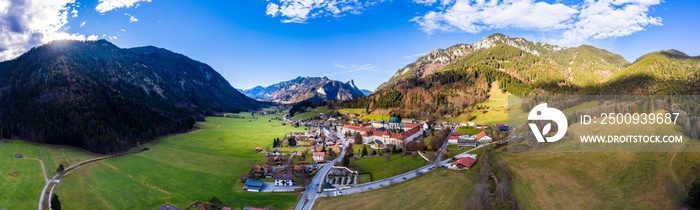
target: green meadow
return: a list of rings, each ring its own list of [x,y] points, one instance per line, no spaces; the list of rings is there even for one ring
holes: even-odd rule
[[[293,116],[292,119],[294,120],[307,119],[320,116],[321,113],[325,113],[327,114],[329,110],[326,106],[321,106],[323,107],[309,108],[308,108],[307,112],[299,113],[295,114],[294,118]]]
[[[351,167],[362,172],[371,172],[374,180],[378,180],[398,175],[405,172],[430,164],[420,156],[412,157],[411,155],[407,155],[403,157],[399,154],[393,154],[388,161],[386,156],[369,157],[358,158],[355,160],[353,160],[355,167]],[[364,180],[361,182],[368,182],[371,180]]]
[[[46,176],[49,178],[56,174],[56,170],[59,164],[63,164],[65,167],[81,161],[97,157],[99,156],[74,148],[54,146],[40,145],[22,141],[14,140],[0,140],[0,209],[36,209],[38,205],[39,196],[45,184],[45,179],[42,170],[41,162],[43,162],[46,172]],[[22,153],[23,158],[19,159],[13,156],[18,153]]]
[[[56,191],[61,197],[62,205],[67,209],[155,209],[167,203],[183,208],[198,200],[206,201],[215,196],[227,206],[238,208],[249,206],[263,207],[267,206],[284,209],[292,207],[298,200],[299,194],[273,193],[255,193],[243,191],[239,176],[247,173],[252,165],[265,162],[260,153],[255,153],[254,148],[258,146],[264,148],[272,143],[272,139],[293,131],[302,131],[303,129],[284,125],[279,121],[268,121],[274,117],[281,117],[282,113],[275,115],[262,116],[257,119],[238,119],[211,117],[195,125],[201,129],[189,133],[170,136],[142,146],[151,148],[150,151],[100,161],[81,168],[62,180]]]
[[[463,171],[456,171],[439,168],[434,171],[410,180],[397,184],[370,191],[344,196],[319,198],[314,205],[314,209],[462,209],[466,206],[473,187],[476,182],[474,176],[479,169]]]
[[[468,114],[463,114],[450,118],[445,119],[446,121],[451,122],[468,122],[472,121],[478,124],[491,125],[495,123],[504,123],[508,121],[508,117],[509,111],[507,108],[509,107],[509,103],[508,99],[511,94],[507,92],[504,93],[499,86],[498,82],[494,82],[489,92],[489,99],[486,101],[477,105],[477,106],[488,107],[486,112],[484,114],[483,110],[475,110]]]

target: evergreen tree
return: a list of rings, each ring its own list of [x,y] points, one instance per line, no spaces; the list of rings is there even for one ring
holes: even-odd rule
[[[700,208],[700,180],[695,180],[692,184],[691,188],[689,190],[688,194],[689,198],[688,199],[688,203],[690,207],[696,209]]]
[[[367,147],[365,144],[364,147],[362,149],[361,153],[363,157],[367,156],[368,154]]]
[[[346,167],[348,167],[350,163],[349,157],[348,156],[344,156],[342,160],[342,165]]]
[[[56,170],[56,172],[60,174],[61,173],[63,173],[64,169],[64,168],[63,164],[60,164]]]
[[[291,146],[296,146],[296,139],[294,137],[290,137],[288,140],[288,144],[291,148]]]
[[[218,198],[214,196],[214,197],[211,198],[208,202],[212,208],[213,209],[221,209],[223,207],[223,203]]]
[[[51,201],[51,209],[54,210],[61,210],[61,204],[58,195],[54,193],[52,197],[50,203]]]

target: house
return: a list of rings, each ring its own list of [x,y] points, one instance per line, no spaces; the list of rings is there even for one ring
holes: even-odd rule
[[[480,143],[482,144],[491,143],[493,140],[490,136],[489,137],[485,131],[482,131],[476,135],[476,140]]]
[[[284,172],[275,172],[273,176],[274,181],[276,186],[293,186],[293,177],[294,177],[292,173]]]
[[[478,144],[479,143],[475,140],[459,139],[458,142],[458,148],[472,147],[476,147]]]
[[[448,144],[449,144],[453,145],[458,144],[458,140],[461,138],[459,137],[465,134],[459,133],[455,133],[457,132],[453,133],[451,133],[453,134],[448,137]]]
[[[263,186],[263,182],[261,180],[251,179],[247,179],[245,183],[244,184],[244,190],[246,190],[252,192],[260,192]]]
[[[422,128],[423,130],[427,130],[431,128],[433,123],[433,121],[427,121],[422,124]]]
[[[477,125],[473,122],[469,122],[467,123],[469,127],[474,127]]]
[[[324,162],[325,154],[324,152],[313,152],[313,160],[317,163],[322,163]]]
[[[269,166],[265,166],[265,168],[264,168],[266,172],[265,173],[265,178],[272,178],[273,174],[275,170],[275,168],[268,165]]]
[[[23,158],[23,155],[20,153],[16,153],[15,156],[17,158]]]
[[[254,151],[257,152],[261,152],[262,150],[260,146],[259,146],[257,147],[256,147]]]
[[[486,130],[484,129],[488,129],[491,127],[487,125],[477,125],[476,124],[475,129]]]
[[[275,162],[274,163],[278,164],[278,165],[282,163],[283,159],[279,156],[276,156],[271,159]]]
[[[264,177],[265,173],[265,169],[262,166],[258,165],[254,165],[252,169],[252,174],[254,178]]]
[[[304,172],[306,169],[306,167],[302,165],[294,165],[293,168],[293,172],[296,173]]]
[[[472,157],[468,156],[469,157],[464,157],[460,158],[452,164],[453,166],[461,169],[465,168],[468,169],[473,166],[476,161],[476,159]]]
[[[296,137],[305,137],[306,135],[306,133],[304,132],[293,132],[292,131],[291,136]]]
[[[497,123],[496,126],[499,131],[507,131],[509,130],[509,126],[505,125],[501,123]]]
[[[274,149],[270,154],[274,156],[278,156],[281,155],[280,151],[278,149]]]
[[[180,210],[180,208],[178,208],[170,204],[166,204],[162,206],[157,210]]]

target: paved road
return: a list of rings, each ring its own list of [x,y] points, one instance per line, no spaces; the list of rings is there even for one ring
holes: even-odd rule
[[[448,144],[448,139],[446,139],[443,145],[438,153],[438,159],[432,163],[416,169],[410,171],[396,176],[384,179],[362,184],[356,185],[351,188],[340,189],[336,191],[327,191],[322,193],[323,196],[338,196],[358,193],[372,190],[391,185],[405,181],[431,171],[435,168],[439,167],[444,164],[442,164],[439,158],[444,151]],[[455,131],[457,127],[453,127],[452,132],[446,137],[448,138]]]
[[[121,156],[127,154],[131,153],[126,153],[124,154],[105,156],[96,158],[80,162],[66,168],[62,174],[57,174],[52,177],[45,185],[44,189],[41,193],[39,201],[38,210],[51,209],[50,203],[50,199],[56,186],[57,186],[61,179],[69,174],[76,169],[89,163],[109,158]]]
[[[318,193],[320,189],[323,184],[323,180],[328,172],[333,166],[337,162],[341,161],[345,154],[345,149],[343,149],[340,155],[336,159],[325,164],[318,171],[310,183],[309,183],[298,204],[295,208],[295,210],[310,210],[313,206],[317,198],[323,194]],[[345,144],[343,145],[348,145],[344,137],[341,132],[336,132],[336,136]]]

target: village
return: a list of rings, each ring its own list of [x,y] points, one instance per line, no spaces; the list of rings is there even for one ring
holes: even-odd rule
[[[483,125],[472,122],[453,124],[445,122],[424,121],[406,118],[392,114],[388,120],[371,120],[362,122],[355,113],[336,115],[321,113],[315,118],[294,120],[287,116],[275,119],[286,126],[303,127],[305,132],[292,132],[283,137],[272,139],[272,147],[259,146],[253,149],[265,160],[265,164],[254,164],[245,178],[243,190],[251,192],[304,192],[304,196],[296,209],[310,209],[316,197],[327,196],[339,196],[372,190],[398,183],[421,175],[439,167],[455,170],[469,170],[477,161],[477,154],[470,153],[485,145],[503,142],[513,127],[500,123],[489,125]],[[354,163],[370,159],[381,160],[384,167],[401,167],[402,162],[391,162],[392,157],[414,160],[417,164],[410,168],[406,168],[387,175],[361,167]]]

